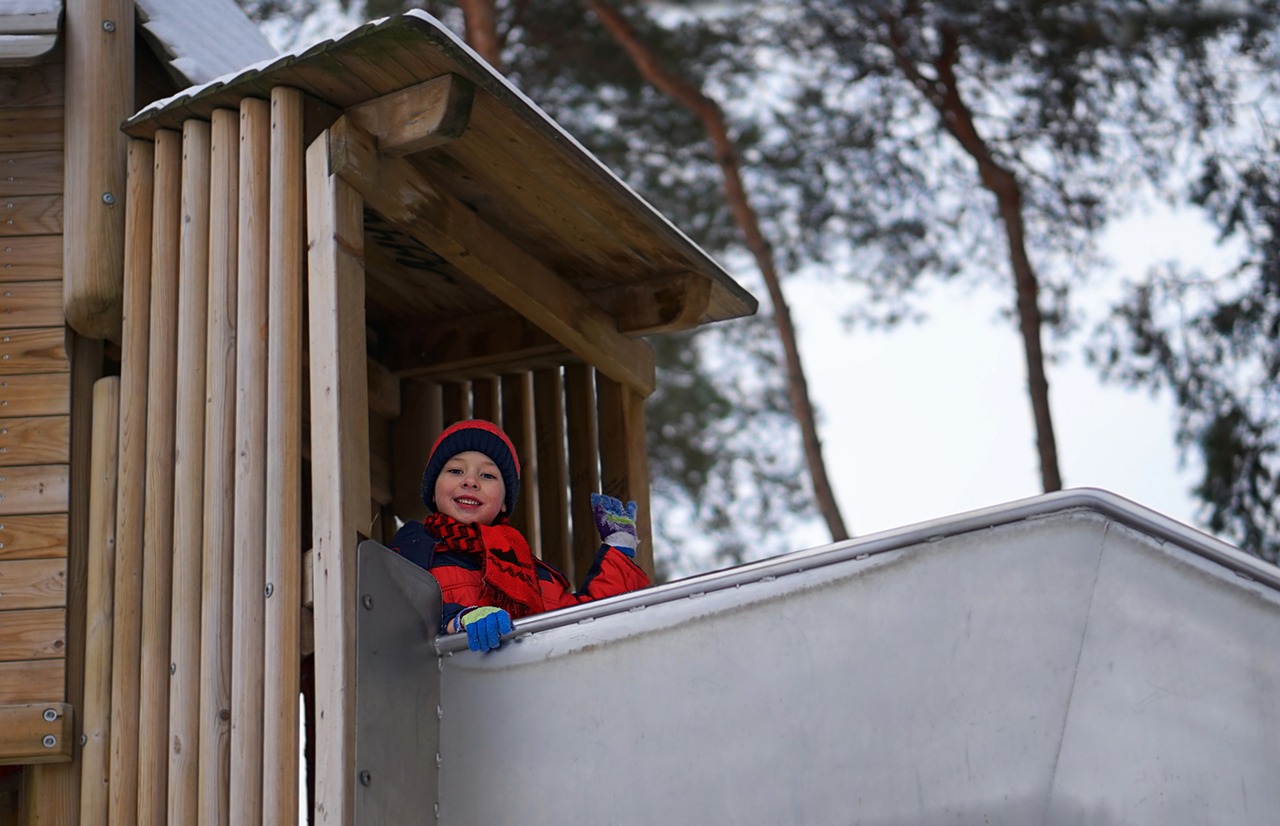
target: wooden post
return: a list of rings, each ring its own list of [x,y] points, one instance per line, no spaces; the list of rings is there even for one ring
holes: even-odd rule
[[[573,364],[564,367],[569,454],[569,481],[572,528],[572,570],[563,571],[572,583],[579,583],[593,563],[600,544],[600,538],[594,526],[594,517],[590,499],[591,493],[599,491],[598,442],[597,408],[592,380],[595,371],[588,365]]]
[[[120,378],[108,377],[95,382],[88,537],[87,601],[85,643],[85,686],[83,704],[80,714],[84,742],[81,748],[81,782],[79,822],[86,824],[107,822],[110,775],[108,752],[110,740],[112,612],[115,557],[115,517],[118,465]]]
[[[495,377],[475,378],[471,383],[473,401],[472,405],[473,417],[488,420],[502,426],[501,412],[499,404],[499,380]]]
[[[652,579],[654,572],[651,512],[649,505],[649,473],[643,398],[631,388],[620,384],[597,371],[596,380],[600,427],[600,458],[602,491],[623,501],[634,500],[638,504],[637,531],[641,539],[636,555],[636,561]]]
[[[534,447],[532,385],[530,373],[514,373],[503,375],[501,384],[502,404],[502,426],[514,444],[521,467],[521,491],[514,514],[510,516],[512,525],[525,536],[535,554],[541,557],[541,546],[537,523],[539,495],[538,487],[537,456]]]
[[[236,322],[239,231],[239,111],[218,108],[211,118],[211,177],[210,254],[206,378],[203,556],[202,572],[198,772],[187,763],[181,771],[182,777],[198,776],[197,800],[193,801],[185,782],[171,802],[171,823],[195,823],[210,826],[229,823],[232,579],[235,465]]]
[[[117,545],[113,631],[111,760],[110,765],[112,780],[109,811],[110,826],[136,823],[137,815],[137,757],[143,562],[143,523],[145,498],[147,382],[149,356],[151,271],[155,202],[164,201],[176,211],[180,138],[175,132],[158,132],[155,147],[140,141],[130,142],[130,191],[125,263],[125,297],[122,344],[119,490],[116,533]]]
[[[571,539],[569,531],[568,474],[565,450],[566,441],[564,399],[564,391],[560,368],[546,368],[534,371],[534,415],[539,487],[538,508],[539,512],[540,544],[543,559],[567,575],[572,575]]]
[[[317,718],[317,754],[315,823],[353,826],[355,818],[355,563],[357,547],[367,529],[370,494],[363,254],[363,201],[353,188],[332,173],[327,129],[307,150],[310,393],[314,563],[315,667]]]
[[[168,783],[168,798],[156,798],[157,813],[163,811],[175,823],[174,800],[194,800],[198,782],[191,769],[195,767],[199,722],[203,504],[206,351],[210,246],[211,131],[208,123],[191,119],[184,124],[183,220],[179,277],[176,408],[173,527],[173,552],[168,736],[164,744]],[[194,823],[194,809],[184,805],[179,809],[188,809]]]
[[[157,136],[157,195],[154,214],[147,398],[146,483],[139,707],[137,819],[140,825],[164,823],[167,794],[167,743],[173,554],[172,547],[173,492],[178,288],[183,222],[184,154],[181,134],[167,130]]]
[[[426,513],[426,507],[421,498],[421,482],[430,448],[444,427],[440,385],[416,379],[402,380],[402,399],[401,414],[393,425],[392,442],[393,446],[392,455],[394,482],[393,511],[403,520],[421,520]]]
[[[120,340],[125,209],[126,139],[118,125],[134,111],[134,3],[130,0],[72,0],[66,4],[66,164],[64,218],[64,303],[67,322],[78,332],[91,338]]]
[[[270,103],[248,97],[241,102],[240,206],[236,359],[236,450],[233,585],[230,823],[237,825],[259,823],[262,815],[263,638],[265,571],[265,514],[267,315],[270,221]]]
[[[295,90],[279,87],[272,91],[271,188],[272,227],[269,264],[268,389],[266,479],[266,547],[265,684],[266,688],[263,742],[263,823],[289,824],[298,822],[299,718],[302,589],[301,484],[302,462],[302,306],[303,258],[306,239],[304,200],[303,96]]]

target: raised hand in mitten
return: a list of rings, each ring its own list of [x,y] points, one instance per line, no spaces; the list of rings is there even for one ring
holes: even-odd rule
[[[459,628],[467,633],[469,648],[474,651],[487,651],[499,647],[501,635],[512,631],[512,623],[509,613],[505,610],[490,606],[483,606],[465,610],[459,617]]]
[[[591,500],[596,527],[603,542],[617,549],[628,556],[634,558],[636,548],[639,542],[636,526],[637,503],[631,500],[625,505],[618,499],[607,495],[592,493]]]

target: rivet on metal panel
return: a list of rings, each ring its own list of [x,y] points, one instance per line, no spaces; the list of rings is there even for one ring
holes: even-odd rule
[[[57,744],[57,738],[53,735],[49,734],[44,736],[42,743],[45,748],[54,748]]]
[[[867,559],[870,557],[870,553],[862,553],[855,556],[854,559],[856,561],[862,561]]]
[[[362,785],[367,787],[371,785],[372,778],[371,773],[367,770],[362,770],[359,774],[359,780]]]
[[[759,581],[764,583],[771,582],[776,580],[776,576],[770,575],[762,577]]]
[[[689,599],[697,598],[705,596],[706,592],[700,591],[699,592],[695,592],[689,595]]]
[[[643,610],[648,606],[644,604],[640,604],[632,607],[629,610],[630,613],[638,612]]]
[[[361,600],[363,607],[367,610],[373,610],[373,599],[370,594],[366,594],[362,596]]]
[[[579,624],[587,624],[595,621],[595,618],[589,616],[579,620]]]
[[[47,708],[42,712],[43,719],[47,722],[53,722],[58,719],[59,715],[57,710],[53,708]]]

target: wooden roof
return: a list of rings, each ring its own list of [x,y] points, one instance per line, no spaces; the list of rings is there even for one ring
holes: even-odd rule
[[[439,78],[469,99],[465,120],[457,136],[427,148],[398,151],[427,181],[470,210],[479,220],[615,319],[621,332],[634,336],[671,331],[752,314],[758,302],[714,261],[442,25],[419,11],[356,28],[349,35],[183,92],[147,107],[124,124],[127,134],[148,139],[159,129],[177,129],[188,117],[207,119],[217,107],[235,108],[243,97],[266,97],[273,86],[292,86],[333,108],[327,119]],[[513,312],[430,249],[371,211],[366,216],[366,283],[369,322],[379,329],[459,331],[478,339],[502,328]],[[407,374],[413,353],[387,359],[391,369]]]

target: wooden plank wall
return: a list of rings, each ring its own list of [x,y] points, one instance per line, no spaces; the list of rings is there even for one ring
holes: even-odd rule
[[[302,595],[302,315],[304,216],[302,101],[296,91],[276,90],[272,100],[246,99],[239,110],[218,110],[210,122],[188,120],[181,130],[158,131],[155,141],[131,141],[117,459],[114,480],[120,486],[110,524],[118,546],[113,574],[96,567],[90,601],[100,624],[95,639],[108,656],[94,658],[86,680],[103,688],[87,730],[94,737],[94,771],[85,777],[79,818],[86,824],[240,824],[297,822]]]
[[[64,702],[66,676],[71,375],[61,301],[63,269],[63,143],[64,75],[60,62],[33,67],[0,69],[0,273],[0,708]],[[8,724],[0,734],[0,764],[38,762],[43,747]],[[56,750],[66,760],[71,754],[69,742]]]
[[[435,383],[415,378],[402,381],[400,418],[390,421],[372,417],[371,429],[388,431],[386,462],[391,470],[393,494],[374,503],[382,509],[383,541],[389,543],[399,522],[421,519],[426,512],[420,495],[423,470],[433,441],[446,426],[466,417],[487,418],[501,425],[515,443],[522,470],[521,491],[512,522],[528,539],[535,552],[577,584],[592,564],[600,541],[591,511],[590,494],[599,491],[639,503],[640,563],[652,575],[653,567],[643,398],[587,365],[575,364],[483,377],[469,381]]]

